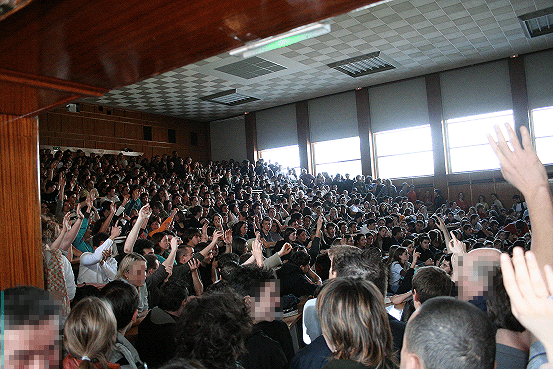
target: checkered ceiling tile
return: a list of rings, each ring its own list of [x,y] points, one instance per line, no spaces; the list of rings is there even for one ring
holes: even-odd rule
[[[206,59],[110,92],[101,98],[84,100],[92,103],[204,121],[211,121],[238,115],[246,111],[255,111],[293,102],[434,72],[553,47],[553,34],[529,39],[525,37],[517,16],[552,6],[551,0],[393,0],[366,9],[355,11],[329,19],[332,29],[331,33],[258,55],[263,59],[282,65],[287,69],[254,78],[246,79],[222,72],[224,66],[241,60],[226,53]],[[351,77],[328,67],[328,64],[375,51],[381,51],[381,57],[394,65],[396,69],[356,78]],[[200,97],[236,88],[238,93],[261,99],[234,107],[200,100]]]

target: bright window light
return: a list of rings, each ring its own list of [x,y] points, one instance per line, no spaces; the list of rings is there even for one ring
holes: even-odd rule
[[[551,149],[553,146],[553,106],[532,110],[532,116],[533,132],[535,140],[536,151],[538,156],[543,164],[549,164],[553,163],[553,150]]]
[[[283,169],[288,167],[289,169],[296,168],[296,173],[299,173],[298,170],[300,166],[300,162],[299,149],[298,145],[290,145],[292,146],[287,146],[259,151],[259,156],[266,162],[274,164],[280,164]]]
[[[410,128],[379,132],[374,134],[377,171],[380,178],[397,178],[433,175],[434,168],[431,133],[429,125]]]
[[[326,172],[330,175],[335,175],[338,173],[344,176],[347,172],[352,177],[362,174],[360,147],[360,141],[359,137],[352,137],[348,138],[312,143],[316,173]]]
[[[449,172],[453,173],[495,169],[499,168],[499,162],[488,143],[487,134],[490,133],[495,137],[494,125],[504,127],[505,122],[514,125],[513,113],[511,109],[492,113],[465,117],[446,120],[447,145],[449,164]]]

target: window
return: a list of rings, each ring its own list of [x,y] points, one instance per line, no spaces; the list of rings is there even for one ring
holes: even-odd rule
[[[512,109],[498,112],[465,117],[446,120],[447,143],[449,164],[449,172],[452,173],[494,169],[499,168],[499,162],[487,140],[487,133],[494,133],[494,125],[502,126],[506,123],[513,125],[514,120]]]
[[[377,173],[380,178],[393,178],[412,177],[429,175],[433,175],[434,171],[431,130],[429,125],[425,125],[416,127],[379,132],[374,134],[374,138]]]
[[[300,160],[299,155],[299,149],[298,145],[291,145],[282,147],[263,150],[259,151],[259,157],[265,161],[274,164],[280,164],[284,170],[287,167],[296,169],[296,173],[299,175]]]
[[[550,149],[553,147],[553,106],[532,110],[532,116],[533,132],[535,140],[535,145],[537,154],[543,164],[549,164],[553,163],[553,150]]]
[[[359,137],[346,138],[334,140],[317,142],[312,144],[316,173],[326,172],[330,175],[335,175],[339,172],[343,177],[347,172],[352,177],[362,174],[360,147],[360,141]]]

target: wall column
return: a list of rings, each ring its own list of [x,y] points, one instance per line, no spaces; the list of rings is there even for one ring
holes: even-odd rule
[[[300,159],[300,167],[307,169],[308,173],[314,174],[314,169],[312,164],[311,155],[310,129],[309,120],[308,101],[302,101],[295,104],[296,106],[296,112],[297,134],[299,151]]]
[[[31,285],[44,288],[41,247],[40,202],[40,196],[38,170],[38,118],[20,118],[16,116],[0,114],[0,191],[0,259],[0,290],[18,285]]]
[[[508,63],[512,100],[513,106],[514,128],[520,141],[521,140],[520,133],[520,128],[525,125],[529,129],[529,112],[527,91],[525,70],[524,61],[524,56],[519,56],[515,57],[508,58]]]
[[[440,77],[438,73],[430,74],[425,77],[430,128],[431,128],[433,150],[434,166],[434,186],[442,190],[443,193],[446,194],[447,181],[446,172],[447,174],[444,142],[443,119],[442,98],[441,94]]]
[[[245,126],[246,142],[247,158],[250,162],[254,163],[257,159],[257,139],[256,120],[256,116],[254,111],[249,113],[245,114]]]
[[[362,168],[362,174],[366,176],[373,176],[371,148],[372,136],[369,99],[368,87],[355,90],[356,102],[357,118],[360,142],[360,148]]]

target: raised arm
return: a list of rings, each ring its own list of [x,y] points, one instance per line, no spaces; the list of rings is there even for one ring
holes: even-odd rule
[[[209,245],[204,248],[204,249],[200,251],[200,255],[201,253],[203,257],[206,257],[213,248],[217,243],[218,239],[222,237],[223,236],[223,232],[219,231],[215,231],[213,234],[212,240]]]
[[[114,202],[112,202],[110,206],[110,212],[108,216],[104,222],[103,222],[99,231],[100,232],[106,232],[113,218],[115,213],[116,207]]]
[[[149,218],[151,214],[151,210],[149,204],[146,204],[140,209],[138,217],[134,225],[125,241],[124,248],[124,253],[129,254],[133,252],[133,248],[140,231],[141,225],[142,227],[143,222]]]
[[[501,163],[501,171],[505,179],[520,191],[526,200],[532,226],[532,243],[531,247],[541,268],[548,264],[553,264],[553,248],[551,244],[553,237],[553,204],[546,171],[533,149],[530,135],[526,127],[521,127],[522,147],[511,125],[505,124],[513,149],[509,147],[503,134],[497,125],[495,129],[498,139],[496,143],[489,134],[488,139],[494,151]]]
[[[70,224],[69,217],[70,213],[68,212],[64,218],[64,227],[68,229],[68,230],[60,246],[61,250],[68,251],[71,245],[76,238],[78,233],[80,230],[83,219],[82,217],[78,217],[76,221],[71,226]]]
[[[450,246],[450,244],[451,238],[443,219],[440,216],[436,215],[436,223],[440,231],[442,232],[446,246],[447,250],[447,254],[452,253]]]

